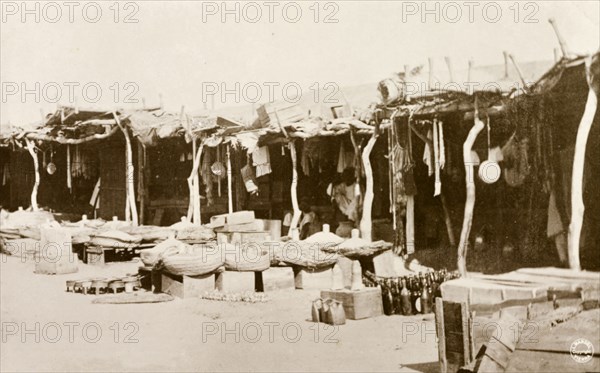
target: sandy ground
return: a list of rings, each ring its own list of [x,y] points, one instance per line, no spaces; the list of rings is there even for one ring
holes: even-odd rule
[[[372,371],[433,372],[438,370],[435,328],[432,315],[407,317],[397,316],[384,316],[358,321],[348,320],[346,325],[335,327],[310,322],[310,301],[318,296],[318,291],[290,290],[269,292],[271,299],[268,303],[255,304],[189,299],[153,304],[106,305],[91,304],[95,296],[69,293],[65,292],[65,280],[96,276],[123,275],[137,270],[139,262],[111,263],[102,268],[79,263],[79,273],[68,275],[39,275],[33,273],[34,262],[23,263],[20,258],[0,255],[1,342],[0,347],[1,372],[18,371],[292,371]]]

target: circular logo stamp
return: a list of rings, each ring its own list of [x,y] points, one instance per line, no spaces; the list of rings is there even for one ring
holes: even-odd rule
[[[589,362],[592,358],[594,353],[594,348],[592,343],[588,339],[580,338],[572,342],[570,349],[570,354],[573,360],[578,363],[585,363]]]

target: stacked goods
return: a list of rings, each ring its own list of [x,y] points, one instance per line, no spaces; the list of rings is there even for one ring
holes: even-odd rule
[[[216,244],[212,245],[201,245],[187,246],[181,249],[177,252],[170,253],[169,255],[163,255],[156,265],[159,268],[163,268],[170,273],[176,275],[197,276],[213,272],[224,264],[224,259],[218,246]]]
[[[215,234],[213,230],[205,226],[195,226],[193,227],[185,228],[177,231],[176,236],[177,239],[190,243],[204,243],[215,239]]]
[[[230,244],[223,244],[224,254],[224,261],[226,270],[237,271],[255,271],[253,272],[264,271],[270,267],[270,260],[269,251],[262,249],[259,244],[251,243],[249,244],[238,244],[234,245]]]
[[[103,247],[124,248],[135,246],[139,245],[142,240],[140,236],[135,235],[131,235],[122,231],[118,230],[110,230],[93,233],[90,237],[90,243],[95,246]]]
[[[20,238],[16,239],[7,240],[3,245],[3,252],[7,254],[29,260],[34,258],[39,252],[40,248],[40,241],[28,238],[21,239]]]
[[[228,243],[233,244],[251,242],[261,242],[267,239],[269,232],[264,230],[264,224],[255,218],[254,211],[241,211],[228,214],[218,215],[211,217],[211,221],[210,226],[215,229],[218,243]]]
[[[154,266],[163,256],[167,256],[170,253],[177,253],[185,251],[188,245],[182,242],[172,238],[170,238],[153,247],[155,248],[140,250],[140,257],[145,266]]]
[[[134,236],[139,236],[142,238],[142,242],[159,242],[164,241],[171,237],[175,236],[175,230],[171,229],[167,227],[149,226],[139,226],[135,227],[131,227],[124,227],[118,230],[120,230]]]
[[[307,118],[307,111],[298,105],[293,103],[283,102],[273,102],[262,105],[257,110],[261,126],[262,128],[270,127],[271,129],[279,131],[283,127],[289,124],[297,122]]]
[[[7,239],[12,239],[24,237],[39,240],[40,236],[39,226],[47,222],[51,222],[55,220],[52,213],[44,211],[25,211],[21,209],[13,213],[9,213],[3,210],[0,216],[0,236]]]

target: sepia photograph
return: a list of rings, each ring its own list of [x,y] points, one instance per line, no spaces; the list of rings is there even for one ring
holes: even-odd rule
[[[345,0],[249,1],[153,0],[0,0],[0,372],[416,372],[427,373],[600,372],[600,0],[559,1]]]

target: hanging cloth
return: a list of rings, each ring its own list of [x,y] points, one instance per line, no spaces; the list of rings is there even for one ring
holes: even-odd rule
[[[260,147],[257,147],[252,153],[253,164],[256,168],[256,177],[260,177],[268,174],[272,172],[272,169],[270,163],[270,157],[269,150],[268,146],[264,146]]]
[[[441,121],[437,121],[438,129],[438,135],[439,157],[439,167],[440,169],[444,169],[446,160],[445,155],[445,148],[443,130],[443,122]]]
[[[67,144],[66,154],[67,162],[67,186],[70,192],[72,192],[72,184],[71,165],[70,146],[71,145]]]
[[[433,140],[434,166],[435,178],[434,197],[441,194],[441,190],[440,167],[440,152],[439,145],[438,130],[437,119],[434,119],[433,126]]]
[[[434,174],[434,161],[432,158],[432,153],[430,147],[428,143],[425,144],[425,145],[423,157],[423,161],[428,167],[428,175],[430,176]],[[428,130],[427,137],[429,140],[433,140],[433,134],[431,130]]]
[[[254,194],[258,193],[258,188],[254,180],[254,171],[253,167],[250,166],[250,164],[248,164],[242,168],[241,171],[242,178],[246,189],[248,193]]]
[[[343,173],[344,169],[346,165],[346,155],[343,141],[344,140],[340,141],[340,146],[338,158],[337,167],[337,173]]]
[[[4,164],[3,169],[2,184],[3,186],[7,184],[7,183],[10,179],[10,171],[9,164],[8,162]]]

